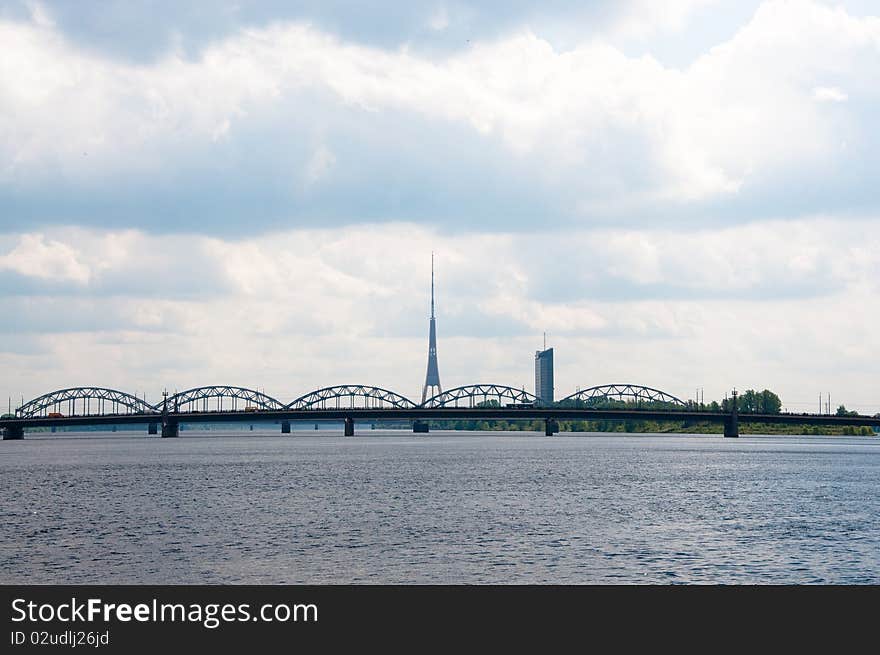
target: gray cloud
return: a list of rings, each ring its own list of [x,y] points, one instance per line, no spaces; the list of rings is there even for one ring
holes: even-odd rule
[[[21,298],[14,297],[4,299],[4,319],[0,325],[0,332],[13,335],[22,334],[34,335],[52,333],[99,332],[110,332],[133,329],[144,332],[155,331],[169,332],[172,326],[139,324],[132,320],[129,307],[106,299],[96,300],[57,297]]]
[[[301,121],[279,130],[283,109],[266,125],[246,125],[221,143],[196,144],[192,149],[170,158],[165,169],[145,177],[127,170],[108,170],[100,178],[73,185],[54,175],[40,176],[30,184],[0,187],[0,229],[18,230],[56,224],[61,216],[67,223],[106,228],[136,227],[159,233],[186,232],[243,236],[280,229],[388,221],[413,221],[445,226],[448,230],[531,229],[543,223],[574,222],[569,191],[536,178],[526,165],[512,161],[493,138],[476,136],[465,126],[435,124],[420,117],[393,112],[378,114],[339,106],[324,110],[319,98],[307,98],[287,106]],[[309,186],[304,180],[309,161],[318,146],[329,148],[335,158],[331,175]],[[548,204],[549,195],[558,190],[563,197]],[[50,195],[42,192],[48,185],[54,190]]]

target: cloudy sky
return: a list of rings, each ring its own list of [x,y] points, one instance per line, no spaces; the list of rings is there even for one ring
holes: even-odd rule
[[[436,253],[440,375],[445,388],[483,381],[533,388],[533,359],[545,329],[556,352],[556,397],[601,383],[640,382],[688,399],[701,386],[708,401],[735,387],[776,389],[790,411],[813,410],[822,391],[852,409],[880,412],[880,124],[880,11],[873,0],[753,0],[413,2],[147,1],[1,1],[0,9],[0,396],[21,399],[66,386],[110,386],[158,399],[161,390],[213,384],[247,385],[287,401],[315,387],[366,382],[418,397],[425,373],[431,251]]]

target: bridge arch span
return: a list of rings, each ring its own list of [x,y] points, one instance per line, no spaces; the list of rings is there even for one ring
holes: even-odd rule
[[[366,408],[371,409],[387,407],[394,408],[413,408],[417,406],[413,401],[393,391],[378,387],[366,385],[337,385],[312,391],[291,402],[287,407],[291,409],[329,409]],[[359,400],[363,404],[356,404]]]
[[[423,406],[427,408],[448,407],[464,407],[472,408],[486,402],[497,401],[501,407],[507,404],[532,404],[539,405],[541,401],[534,395],[522,389],[517,389],[506,385],[490,384],[477,384],[458,387],[447,390],[426,400]]]
[[[167,398],[167,408],[169,413],[204,412],[230,410],[243,410],[251,408],[262,410],[273,410],[282,409],[286,406],[280,401],[259,391],[247,388],[234,386],[222,386],[215,385],[194,388],[175,393]],[[161,411],[164,403],[157,405]]]
[[[77,387],[57,390],[44,394],[25,403],[15,411],[16,417],[29,418],[43,416],[56,412],[69,416],[83,416],[133,414],[156,414],[158,409],[143,399],[123,391],[100,387]]]
[[[685,407],[687,403],[669,393],[653,388],[640,385],[628,384],[610,384],[590,387],[576,392],[560,400],[559,402],[576,401],[589,402],[599,399],[606,399],[635,402],[660,402]]]

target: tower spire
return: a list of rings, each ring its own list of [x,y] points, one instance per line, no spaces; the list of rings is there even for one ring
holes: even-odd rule
[[[434,304],[434,254],[432,251],[431,264],[431,313],[429,325],[429,343],[427,369],[425,382],[422,393],[422,404],[428,398],[443,392],[440,384],[437,358],[436,335],[435,302]]]

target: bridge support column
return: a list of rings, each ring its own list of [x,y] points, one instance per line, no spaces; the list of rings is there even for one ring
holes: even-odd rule
[[[4,429],[3,435],[3,440],[20,440],[24,439],[24,431],[23,427],[19,426],[9,426]]]
[[[735,390],[732,395],[731,408],[731,412],[729,416],[725,418],[724,427],[724,437],[729,438],[735,438],[739,436],[738,427],[738,417],[737,394]]]
[[[413,433],[429,433],[429,425],[428,421],[414,420],[413,423]]]
[[[157,435],[158,433],[158,425],[155,423],[151,423],[149,424],[148,425],[148,435]]]
[[[291,430],[290,421],[284,420],[282,421],[281,422],[281,433],[284,434],[290,434]]]
[[[559,431],[558,422],[554,419],[550,418],[545,421],[545,436],[552,436]]]
[[[162,423],[162,429],[161,438],[172,438],[179,437],[179,423],[175,421],[167,421]]]
[[[734,413],[733,415],[726,417],[724,423],[724,437],[731,438],[735,438],[739,436],[738,429],[738,422],[737,417]]]
[[[354,436],[354,420],[351,418],[344,418],[344,436]]]

